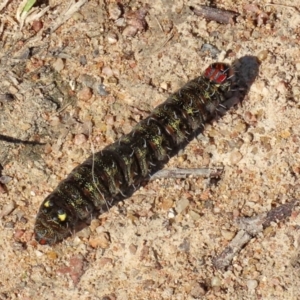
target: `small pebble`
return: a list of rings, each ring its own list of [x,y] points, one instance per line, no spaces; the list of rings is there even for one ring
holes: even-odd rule
[[[188,199],[184,198],[183,198],[179,200],[176,205],[176,209],[177,213],[181,213],[182,212],[188,207],[189,203]]]
[[[113,260],[111,258],[103,257],[102,257],[99,262],[98,265],[100,268],[103,267],[108,264],[112,265],[113,264]]]
[[[217,58],[218,54],[219,56],[220,50],[218,48],[213,45],[205,43],[206,44],[203,44],[200,50],[202,52],[211,53],[209,54],[213,57],[211,58]]]
[[[228,241],[232,240],[235,235],[235,233],[231,231],[226,230],[222,230],[221,233],[224,238]]]
[[[126,21],[125,18],[120,18],[115,21],[115,25],[119,27],[124,27],[126,25]]]
[[[75,134],[74,140],[74,144],[77,145],[81,145],[87,142],[87,137],[83,134],[77,134],[76,136]]]
[[[79,60],[81,65],[83,66],[87,65],[87,59],[85,55],[81,55]]]
[[[116,20],[121,16],[122,12],[122,11],[120,7],[117,3],[111,3],[108,8],[109,18],[113,20]]]
[[[49,121],[50,126],[56,126],[60,124],[61,122],[60,118],[57,116],[53,116]]]
[[[214,276],[213,278],[212,276],[211,282],[211,286],[214,287],[220,287],[221,285],[221,281],[218,277]]]
[[[206,293],[206,291],[204,287],[203,287],[198,283],[196,283],[192,288],[190,293],[192,297],[198,299],[202,299],[202,298]]]
[[[101,83],[101,84],[96,85],[96,89],[99,95],[102,96],[106,96],[108,95],[108,91],[107,93],[105,86]]]
[[[168,198],[164,198],[162,201],[162,208],[163,210],[167,210],[173,207],[173,203],[174,203],[172,199]]]
[[[109,235],[107,232],[101,232],[103,233],[99,233],[99,235],[95,238],[90,238],[89,240],[89,244],[94,248],[100,247],[100,248],[104,249],[108,248],[110,244],[110,240]]]
[[[52,260],[56,260],[58,256],[56,252],[52,251],[50,251],[47,253],[47,257]]]
[[[168,83],[166,82],[162,82],[160,85],[160,86],[163,90],[167,90],[168,88]]]
[[[190,248],[190,242],[186,239],[184,239],[184,240],[178,247],[179,250],[185,252],[189,252]]]
[[[189,216],[190,216],[192,220],[196,221],[200,219],[201,218],[200,214],[196,213],[198,212],[193,211],[189,211]]]
[[[238,151],[233,151],[230,156],[230,163],[233,165],[237,164],[243,157],[241,153]]]
[[[57,58],[57,60],[53,63],[53,67],[55,71],[59,72],[64,69],[64,63],[63,59],[59,58]]]
[[[83,21],[84,19],[83,15],[81,13],[77,12],[75,12],[72,16],[72,18],[73,20],[78,22],[79,24],[79,21]]]
[[[0,218],[4,218],[3,217],[8,215],[15,209],[16,205],[14,201],[10,201],[9,203],[4,205],[1,212],[0,213]]]
[[[137,250],[137,246],[133,244],[132,243],[129,247],[129,250],[132,255],[135,255]]]
[[[36,32],[40,31],[43,27],[43,22],[39,20],[34,20],[32,24],[32,29]]]
[[[288,86],[286,82],[282,81],[281,81],[277,84],[276,89],[279,93],[284,95],[285,94],[286,94],[288,90]]]
[[[173,219],[176,215],[176,213],[174,209],[172,207],[168,212],[168,217],[169,219]]]
[[[259,283],[255,280],[248,280],[247,282],[247,286],[250,291],[253,290],[255,290],[257,288],[258,284]]]
[[[118,39],[117,35],[113,32],[110,32],[109,34],[108,32],[107,39],[110,44],[114,44],[117,43]]]
[[[279,133],[282,138],[285,139],[289,138],[291,136],[291,132],[288,130],[284,130]]]
[[[127,26],[126,27],[123,31],[122,34],[127,37],[134,37],[137,33],[138,32],[138,28],[135,27],[131,25]]]
[[[88,87],[83,87],[78,93],[77,95],[80,100],[87,101],[93,96],[92,89],[91,89]]]
[[[268,50],[263,50],[258,53],[257,57],[260,62],[264,61],[268,56]]]
[[[5,175],[4,175],[0,177],[0,183],[4,184],[8,184],[12,179],[12,177]]]
[[[14,233],[14,239],[16,240],[20,240],[23,235],[24,235],[25,231],[20,229],[17,229]]]
[[[5,94],[0,94],[0,102],[10,102],[14,100],[15,98],[13,94],[9,93],[3,93]]]
[[[102,74],[107,76],[108,77],[109,77],[113,76],[113,72],[111,68],[107,66],[106,66],[102,68]]]

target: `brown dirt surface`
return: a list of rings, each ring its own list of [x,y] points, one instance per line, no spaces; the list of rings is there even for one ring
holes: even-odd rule
[[[285,5],[268,5],[271,1],[262,1],[257,5],[245,0],[211,1],[219,8],[234,11],[239,14],[231,24],[221,24],[194,14],[190,8],[199,5],[199,1],[191,0],[176,1],[154,0],[147,4],[137,1],[42,1],[25,16],[20,14],[20,1],[2,1],[0,21],[0,111],[0,162],[3,168],[0,189],[1,242],[0,299],[177,299],[300,299],[300,241],[299,230],[300,218],[297,208],[287,220],[271,224],[251,240],[234,259],[226,270],[215,270],[212,261],[234,237],[238,229],[235,220],[240,217],[253,217],[299,197],[300,157],[299,153],[300,137],[300,13],[297,0],[284,1]],[[199,139],[195,139],[177,156],[171,159],[166,168],[224,168],[218,182],[202,177],[156,179],[137,191],[132,197],[92,221],[91,225],[55,246],[43,246],[34,241],[33,230],[36,214],[42,201],[73,168],[85,160],[93,151],[97,151],[129,132],[134,125],[187,81],[200,75],[211,62],[219,61],[232,62],[248,55],[257,56],[262,60],[257,77],[242,104],[228,112],[225,117],[208,125]],[[14,138],[14,142],[5,141],[3,136]]]

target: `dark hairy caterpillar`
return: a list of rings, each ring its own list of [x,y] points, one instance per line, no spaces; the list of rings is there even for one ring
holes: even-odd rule
[[[127,198],[138,188],[141,183],[158,170],[175,154],[191,140],[195,135],[203,130],[206,123],[227,110],[240,100],[233,87],[234,83],[234,71],[229,65],[222,63],[214,63],[205,70],[204,75],[189,82],[154,109],[150,115],[135,126],[130,133],[122,137],[114,143],[106,147],[101,151],[91,156],[84,162],[75,168],[42,203],[37,216],[35,226],[35,238],[41,244],[53,244],[62,240],[76,231],[82,223],[88,223],[92,216],[108,210],[117,200]]]

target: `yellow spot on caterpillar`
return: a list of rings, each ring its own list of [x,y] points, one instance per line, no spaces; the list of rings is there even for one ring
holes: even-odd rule
[[[60,213],[62,214],[58,214],[58,219],[62,222],[66,220],[67,216],[67,214],[65,213]]]
[[[49,200],[44,203],[44,207],[48,208],[49,206],[50,208],[50,201]]]

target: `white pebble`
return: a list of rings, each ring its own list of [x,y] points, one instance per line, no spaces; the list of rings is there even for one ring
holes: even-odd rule
[[[253,290],[257,288],[258,284],[257,280],[248,280],[247,282],[247,286],[249,290]]]
[[[217,287],[221,286],[221,281],[218,277],[214,276],[211,280],[211,286],[213,287]]]

